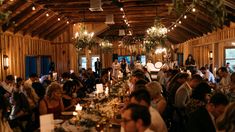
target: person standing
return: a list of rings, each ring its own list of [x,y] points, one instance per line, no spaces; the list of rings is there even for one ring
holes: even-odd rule
[[[120,64],[119,64],[117,59],[115,59],[112,65],[113,72],[112,73],[112,77],[116,80],[118,80],[118,77],[120,69]]]
[[[101,69],[101,65],[102,67],[100,60],[99,62],[99,58],[97,58],[97,61],[95,63],[95,72],[99,77],[100,75]]]
[[[186,67],[186,69],[191,71],[191,73],[194,69],[195,67],[195,63],[196,64],[194,59],[192,55],[190,54],[189,54],[187,59],[185,63]]]

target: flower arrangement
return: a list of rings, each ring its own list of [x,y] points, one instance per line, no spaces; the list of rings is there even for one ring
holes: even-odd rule
[[[113,44],[111,43],[107,40],[102,40],[100,43],[100,44],[102,51],[102,52],[107,53],[114,51],[113,50]]]
[[[166,32],[167,34],[167,28],[159,21],[161,20],[157,18],[156,20],[155,18],[154,26],[147,29],[147,33],[145,38],[144,39],[144,43],[146,51],[147,52],[148,52],[156,48],[157,45],[164,45],[165,43],[165,41],[167,37]]]
[[[79,50],[87,48],[90,50],[91,50],[91,49],[96,43],[93,38],[94,34],[93,32],[89,33],[86,31],[84,26],[82,26],[80,30],[80,31],[75,33],[75,47]]]
[[[143,36],[127,36],[123,37],[122,41],[122,45],[123,47],[128,49],[130,52],[131,53],[135,53],[139,51],[139,50],[141,51],[145,51],[145,49],[143,45]]]

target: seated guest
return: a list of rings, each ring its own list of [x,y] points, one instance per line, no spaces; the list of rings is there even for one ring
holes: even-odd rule
[[[192,80],[187,81],[179,87],[180,88],[176,91],[175,98],[175,107],[176,107],[180,109],[185,108],[187,105],[189,103],[192,92],[192,90],[196,87],[197,87],[198,84],[202,82],[202,78],[201,76],[196,74],[197,75],[193,75],[191,79]]]
[[[231,79],[229,92],[228,96],[229,96],[230,101],[235,101],[235,72],[233,73],[232,73],[230,77]]]
[[[11,93],[12,93],[13,89],[14,78],[13,75],[7,75],[5,81],[1,82],[0,83],[0,95],[2,95],[6,97],[7,98],[9,98]]]
[[[30,110],[31,110],[35,109],[38,104],[39,98],[37,95],[37,94],[34,93],[32,88],[30,86],[24,85],[22,91],[26,98],[27,98],[30,108]]]
[[[235,102],[234,102],[229,105],[227,107],[225,111],[222,116],[219,117],[216,124],[217,124],[217,129],[218,127],[219,132],[234,132],[235,130],[235,124],[234,120],[235,116]]]
[[[151,81],[153,82],[148,82],[150,83],[146,84],[146,87],[150,94],[152,99],[151,104],[152,107],[154,108],[162,115],[166,107],[167,103],[165,99],[162,94],[162,87],[160,83],[159,82]]]
[[[130,96],[130,103],[138,104],[149,108],[150,113],[151,117],[151,122],[150,129],[154,131],[155,132],[167,132],[167,129],[165,124],[161,116],[158,111],[151,107],[151,98],[149,92],[145,89],[141,89],[134,91]]]
[[[23,131],[27,130],[30,126],[29,124],[31,123],[31,113],[28,101],[24,94],[22,93],[14,92],[11,97],[10,100],[11,106],[12,104],[11,111],[9,116],[10,120],[10,123],[11,127],[15,129],[19,128],[22,132]],[[27,125],[24,125],[25,124]]]
[[[7,120],[8,116],[7,118],[8,114],[7,113],[9,107],[6,99],[4,99],[6,98],[0,95],[0,101],[1,99],[0,104],[0,132],[13,132],[10,126],[9,125],[9,124]]]
[[[39,98],[39,100],[43,99],[43,98],[45,94],[45,89],[41,83],[39,82],[34,82],[33,84],[32,82],[32,87],[36,93]]]
[[[218,90],[222,91],[224,93],[228,93],[229,89],[229,84],[231,83],[230,74],[227,70],[227,68],[225,67],[221,67],[218,69],[218,73],[221,79],[219,83],[219,89]]]
[[[71,81],[68,81],[64,83],[63,87],[63,91],[64,93],[62,97],[63,102],[64,106],[64,110],[70,110],[71,108],[71,111],[78,102],[77,97],[76,86],[75,82]]]
[[[204,80],[209,81],[207,82],[215,83],[215,78],[213,74],[209,71],[209,69],[204,68],[206,67],[201,67],[200,70],[202,72],[203,76],[202,76]]]
[[[62,93],[63,91],[61,86],[59,85],[61,84],[55,83],[51,83],[47,88],[46,92],[46,96],[40,101],[39,106],[39,111],[41,115],[46,114],[50,114],[50,113],[54,114],[54,119],[59,118],[59,115],[60,117],[62,111],[64,111],[64,106],[62,100]]]
[[[189,104],[187,105],[187,109],[188,113],[190,113],[196,110],[201,107],[204,107],[209,101],[210,100],[211,88],[208,84],[209,83],[203,82],[199,84],[192,92],[192,97]]]
[[[151,116],[148,108],[147,107],[135,104],[129,104],[124,110],[123,114],[122,115],[122,127],[123,127],[125,132],[153,132],[153,131],[149,129],[149,127],[151,123]]]
[[[225,109],[229,102],[227,98],[224,94],[220,93],[215,93],[211,98],[210,102],[204,107],[199,108],[199,109],[194,112],[190,114],[188,121],[186,125],[186,132],[216,132],[215,123],[216,119],[221,115],[222,115]]]
[[[32,87],[32,83],[38,81],[38,75],[36,73],[32,73],[29,77],[29,79],[24,82],[24,85],[28,85],[28,86]]]

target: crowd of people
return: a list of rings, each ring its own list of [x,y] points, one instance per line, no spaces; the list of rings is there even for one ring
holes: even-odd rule
[[[121,79],[124,79],[126,84],[122,89],[127,93],[128,98],[121,112],[122,117],[121,122],[121,131],[130,132],[152,132],[201,132],[199,131],[214,132],[218,131],[225,132],[231,132],[235,131],[235,77],[235,73],[230,73],[227,67],[223,67],[219,68],[215,77],[206,65],[197,70],[195,66],[189,68],[184,71],[176,67],[172,69],[168,67],[162,67],[158,74],[157,80],[152,79],[150,74],[146,67],[138,65],[131,70],[124,59],[120,64],[116,59],[110,68],[100,70],[100,66],[97,62],[96,73],[91,68],[85,69],[81,69],[78,74],[66,72],[62,74],[60,79],[56,80],[51,80],[47,78],[40,82],[37,74],[30,75],[29,79],[25,81],[20,77],[15,80],[14,76],[8,75],[5,80],[0,83],[0,131],[9,132],[18,130],[23,132],[36,130],[39,126],[39,116],[45,114],[53,113],[55,119],[60,118],[62,111],[69,111],[74,110],[74,106],[90,93],[96,90],[95,85],[99,83],[106,85],[117,82]],[[192,62],[187,62],[192,66]]]

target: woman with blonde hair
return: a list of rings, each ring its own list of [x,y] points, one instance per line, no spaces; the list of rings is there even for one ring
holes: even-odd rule
[[[149,82],[147,85],[146,83],[146,87],[149,92],[152,99],[151,104],[152,107],[154,108],[162,115],[165,110],[167,103],[165,99],[162,94],[162,87],[160,83],[155,81],[151,81],[153,82]]]
[[[39,106],[39,111],[41,115],[45,114],[49,114],[50,113],[54,114],[54,117],[55,119],[60,117],[61,113],[62,112],[64,111],[64,107],[62,99],[62,93],[63,91],[61,86],[60,85],[60,84],[54,82],[52,83],[48,86],[46,90],[46,94],[44,98],[40,101]]]
[[[232,102],[232,103],[228,105],[225,111],[221,117],[218,118],[220,119],[218,119],[216,124],[219,131],[220,132],[235,132],[235,102]]]

